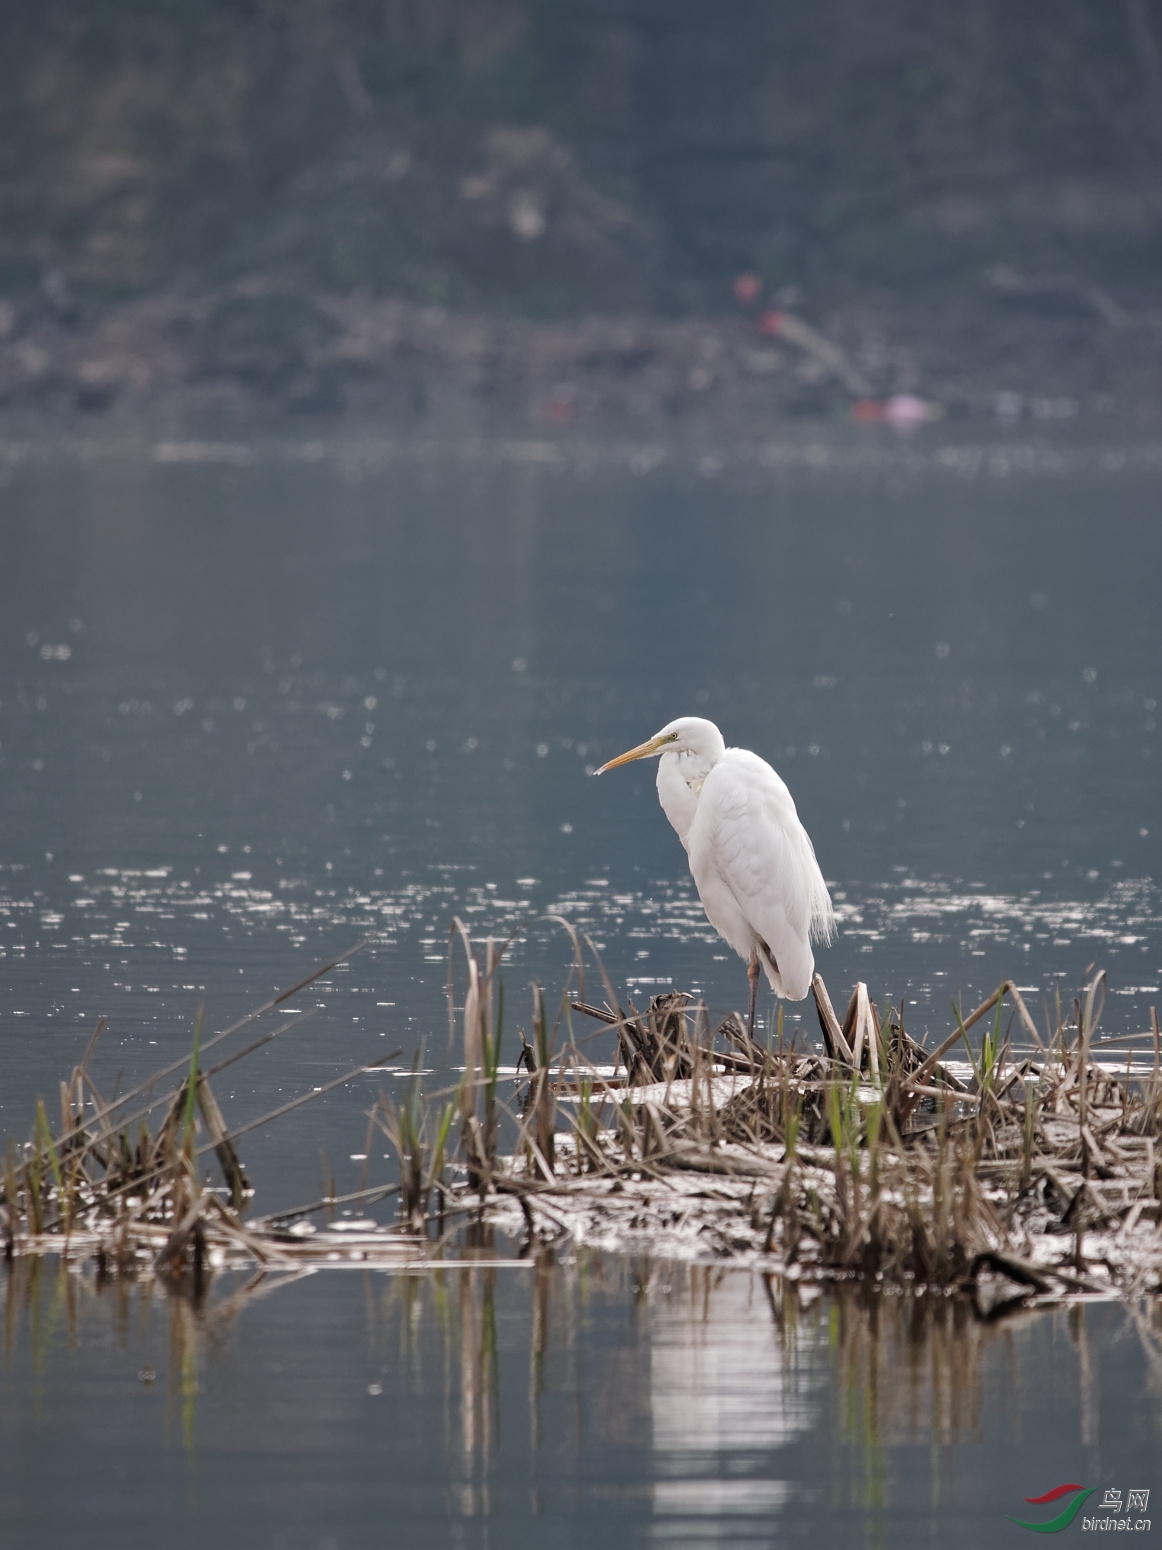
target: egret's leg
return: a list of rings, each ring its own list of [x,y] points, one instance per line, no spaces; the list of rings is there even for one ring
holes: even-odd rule
[[[752,953],[747,970],[750,989],[748,1023],[748,1039],[752,1045],[754,1042],[755,1019],[757,994],[760,975],[760,969],[757,951]]]

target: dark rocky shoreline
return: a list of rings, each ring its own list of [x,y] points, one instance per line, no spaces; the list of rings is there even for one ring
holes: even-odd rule
[[[721,441],[758,440],[778,426],[877,417],[892,399],[910,401],[912,414],[984,426],[1061,426],[1152,433],[1162,422],[1162,312],[1107,306],[1104,296],[1066,285],[993,286],[947,304],[862,301],[809,322],[796,312],[738,308],[695,320],[612,314],[549,322],[428,307],[402,300],[312,293],[259,278],[198,295],[165,290],[86,314],[62,287],[22,306],[0,302],[0,414],[90,420],[164,403],[177,415],[267,423],[290,416],[370,415],[403,431],[484,434],[571,427],[588,435],[683,436],[694,427]]]

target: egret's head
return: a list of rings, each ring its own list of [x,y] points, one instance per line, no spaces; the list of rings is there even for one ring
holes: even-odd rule
[[[693,754],[711,764],[721,757],[725,747],[724,741],[717,727],[709,721],[699,717],[681,717],[668,724],[646,742],[609,761],[595,772],[599,775],[612,768],[635,760],[669,753],[680,754]]]

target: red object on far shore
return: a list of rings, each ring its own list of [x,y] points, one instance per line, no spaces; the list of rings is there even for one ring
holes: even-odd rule
[[[769,336],[777,335],[780,331],[786,314],[782,311],[773,309],[765,312],[760,316],[757,322],[758,331],[762,334]]]
[[[882,422],[886,417],[884,404],[870,399],[859,399],[851,405],[851,416],[856,422],[865,423]]]
[[[750,305],[757,300],[762,290],[762,281],[760,277],[752,273],[744,273],[735,278],[733,288],[735,297],[737,301],[744,305]]]
[[[561,424],[572,421],[577,407],[577,393],[573,384],[566,381],[555,384],[548,392],[542,403],[541,411],[546,419]]]

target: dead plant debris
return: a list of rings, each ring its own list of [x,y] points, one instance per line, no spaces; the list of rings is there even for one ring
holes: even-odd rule
[[[504,945],[475,943],[457,920],[450,941],[449,1009],[455,1004],[451,953],[462,948],[467,973],[448,1083],[425,1096],[419,1054],[367,1114],[399,1158],[394,1177],[340,1196],[330,1182],[320,1200],[260,1217],[237,1145],[242,1134],[394,1059],[356,1068],[237,1130],[227,1127],[209,1079],[276,1036],[270,1031],[215,1065],[205,1063],[213,1046],[245,1030],[349,959],[360,945],[204,1042],[199,1018],[190,1057],[107,1103],[88,1070],[104,1021],[60,1092],[59,1129],[38,1102],[30,1141],[8,1146],[0,1198],[0,1228],[8,1258],[51,1252],[96,1263],[102,1274],[150,1274],[198,1294],[218,1266],[247,1264],[265,1271],[345,1264],[398,1270],[450,1265],[472,1251],[473,1234],[501,1229],[528,1252],[565,1239],[611,1252],[751,1266],[799,1282],[857,1281],[887,1291],[966,1296],[984,1318],[1021,1306],[1094,1298],[1127,1300],[1162,1291],[1162,1167],[1157,1152],[1162,1106],[1159,1025],[1122,1041],[1096,1038],[1106,977],[1097,973],[1070,1008],[1054,1007],[1040,1031],[1016,986],[1008,980],[929,1051],[905,1030],[905,1002],[878,1007],[861,981],[840,1022],[820,975],[812,986],[821,1042],[785,1038],[781,1016],[764,1045],[752,1044],[736,1015],[711,1028],[705,1007],[680,992],[657,996],[643,1009],[617,998],[591,943],[573,931],[574,970],[551,1025],[540,988],[534,987],[530,1042],[522,1030],[516,1066],[502,1066]],[[601,1066],[586,1055],[592,1027],[613,1033],[614,1062]],[[596,961],[604,993],[600,1006],[585,998],[585,947]],[[394,1196],[398,1219],[386,1225],[361,1212]],[[214,1186],[202,1165],[214,1154],[222,1183]]]

